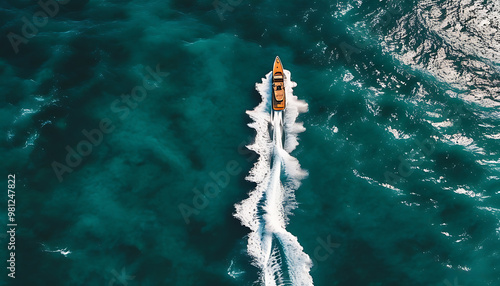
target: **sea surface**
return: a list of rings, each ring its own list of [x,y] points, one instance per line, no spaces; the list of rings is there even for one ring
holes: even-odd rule
[[[1,285],[113,285],[118,286],[189,285],[360,285],[499,286],[500,280],[500,4],[499,0],[328,1],[172,0],[168,1],[122,0],[74,0],[52,1],[4,0],[0,2],[0,142],[2,186],[0,237]],[[269,111],[270,73],[275,56],[279,56],[287,72],[289,108],[282,119],[284,135],[279,137]],[[8,268],[11,252],[15,253],[15,274]],[[283,148],[273,142],[284,137]],[[15,176],[14,184],[8,182],[9,173]],[[15,251],[7,249],[14,238]],[[263,195],[252,202],[252,194]],[[8,188],[16,193],[9,199]],[[10,231],[15,222],[15,237]]]

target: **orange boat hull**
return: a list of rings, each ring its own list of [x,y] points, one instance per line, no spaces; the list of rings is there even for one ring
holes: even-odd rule
[[[285,78],[284,76],[283,67],[279,57],[276,57],[273,67],[272,78],[272,102],[273,110],[279,111],[285,109],[286,103],[286,99],[284,83]]]

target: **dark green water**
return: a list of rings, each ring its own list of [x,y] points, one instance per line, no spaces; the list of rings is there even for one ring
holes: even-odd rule
[[[420,285],[445,286],[500,285],[500,143],[500,74],[499,3],[494,1],[288,1],[220,1],[218,13],[211,1],[66,1],[50,8],[54,17],[32,19],[43,8],[34,2],[3,0],[0,5],[1,40],[0,53],[2,175],[5,181],[2,208],[1,260],[9,260],[7,174],[16,174],[15,279],[8,277],[7,261],[3,263],[0,285],[253,285],[260,275],[246,254],[246,236],[250,231],[234,218],[235,206],[256,186],[244,179],[258,158],[243,146],[252,143],[256,132],[247,126],[251,121],[246,113],[262,101],[254,86],[269,72],[277,54],[297,85],[293,93],[309,104],[309,111],[298,116],[307,130],[299,135],[299,146],[291,153],[309,174],[295,194],[298,205],[287,227],[315,263],[311,273],[315,285]],[[209,198],[198,195],[206,190],[221,190]],[[72,150],[86,155],[75,157]]]

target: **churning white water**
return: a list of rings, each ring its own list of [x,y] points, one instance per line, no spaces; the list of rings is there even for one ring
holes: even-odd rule
[[[307,111],[308,105],[293,94],[293,88],[297,83],[290,81],[291,73],[285,69],[285,80],[286,108],[284,112],[271,110],[271,97],[271,72],[255,86],[262,98],[262,102],[253,110],[247,112],[253,121],[249,126],[257,131],[255,142],[247,147],[257,153],[259,157],[246,179],[256,183],[256,188],[249,193],[249,197],[236,205],[235,217],[241,220],[242,224],[250,228],[251,232],[248,236],[248,253],[254,259],[253,264],[261,270],[262,285],[314,285],[309,273],[312,263],[310,258],[303,250],[296,237],[287,231],[286,227],[291,210],[297,207],[294,193],[300,185],[302,179],[307,176],[307,172],[301,169],[298,160],[289,154],[298,144],[297,135],[305,130],[302,124],[296,122],[298,115]]]

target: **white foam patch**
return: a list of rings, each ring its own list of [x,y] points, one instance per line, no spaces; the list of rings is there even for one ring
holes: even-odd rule
[[[396,129],[389,126],[385,129],[388,131],[393,135],[395,139],[409,139],[410,137],[409,135],[405,134],[401,131]]]
[[[249,126],[257,131],[254,143],[247,146],[250,150],[255,151],[259,156],[257,160],[246,179],[257,184],[256,188],[250,192],[248,198],[235,205],[236,211],[234,216],[241,220],[242,224],[251,230],[248,239],[247,252],[253,259],[253,264],[260,269],[260,279],[263,285],[269,286],[290,284],[294,285],[314,285],[309,272],[312,266],[312,262],[309,256],[305,253],[297,238],[286,230],[289,215],[297,206],[295,199],[295,191],[300,185],[302,179],[308,175],[307,171],[302,170],[297,159],[288,154],[298,146],[298,134],[305,130],[303,124],[295,121],[299,114],[307,111],[309,105],[292,94],[296,83],[291,81],[291,73],[285,69],[285,80],[286,108],[284,112],[271,111],[271,72],[255,87],[262,97],[262,101],[255,109],[246,112],[253,121]],[[281,139],[284,131],[284,143]]]
[[[55,253],[59,253],[65,257],[72,253],[71,251],[66,248],[59,249],[53,250],[49,249],[46,245],[42,243],[41,245],[42,245],[44,249],[42,250],[45,252]]]
[[[497,140],[500,139],[500,133],[496,134],[489,135],[487,134],[484,135],[486,138],[493,139]]]

